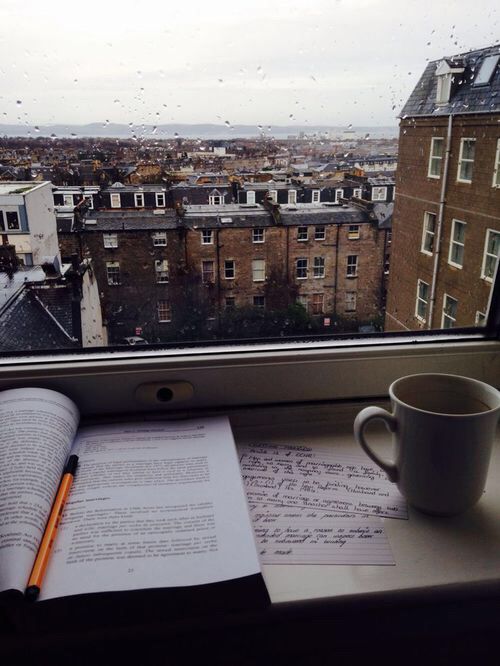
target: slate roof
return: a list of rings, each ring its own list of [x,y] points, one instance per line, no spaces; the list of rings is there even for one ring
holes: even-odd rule
[[[369,222],[370,218],[366,211],[361,210],[356,207],[343,206],[329,207],[322,207],[312,204],[298,205],[294,208],[281,207],[281,222],[286,226],[303,226],[323,224],[356,224]]]
[[[261,206],[256,204],[255,207],[247,208],[237,205],[216,206],[202,205],[185,206],[185,214],[182,221],[191,228],[215,228],[236,227],[240,228],[251,227],[265,227],[274,225],[273,219],[270,213]],[[229,218],[232,222],[222,222],[223,219],[228,220]]]
[[[419,81],[399,115],[400,118],[420,116],[440,116],[452,114],[477,113],[500,113],[500,67],[498,63],[489,84],[474,86],[474,78],[486,56],[500,54],[500,44],[487,48],[468,52],[468,53],[446,58],[447,62],[455,66],[465,64],[465,71],[461,74],[455,74],[459,78],[453,89],[448,104],[436,104],[437,77],[434,72],[443,59],[429,63],[423,73]]]
[[[178,228],[178,219],[174,210],[162,209],[165,212],[161,214],[156,214],[151,210],[145,210],[93,211],[87,215],[84,227],[85,231],[90,231],[94,230],[107,232],[110,231],[159,230],[174,229]],[[65,219],[57,219],[58,231],[67,233],[71,230],[71,226]]]

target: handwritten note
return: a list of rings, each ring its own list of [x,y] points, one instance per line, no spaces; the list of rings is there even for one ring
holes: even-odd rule
[[[345,513],[368,514],[404,519],[408,517],[406,503],[394,484],[388,481],[385,474],[368,460],[362,453],[349,453],[323,449],[317,450],[307,446],[260,444],[250,445],[239,445],[240,464],[248,499],[251,503],[260,503],[291,507],[300,507]]]
[[[364,517],[354,514],[343,514],[305,509],[291,509],[250,503],[250,511],[261,561],[265,564],[308,564],[391,565],[395,564],[387,537],[384,532],[381,519],[368,516]]]

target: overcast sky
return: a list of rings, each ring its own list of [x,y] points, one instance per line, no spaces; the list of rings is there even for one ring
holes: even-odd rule
[[[0,0],[0,123],[38,124],[104,122],[136,123],[200,122],[261,124],[394,125],[398,111],[416,83],[427,61],[500,42],[498,1],[485,0],[321,0],[253,0],[247,3],[236,0],[187,1],[145,0],[63,2],[58,0]]]

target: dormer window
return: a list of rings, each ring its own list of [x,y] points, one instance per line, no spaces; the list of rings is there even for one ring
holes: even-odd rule
[[[437,66],[435,73],[437,79],[436,98],[436,104],[447,104],[450,100],[452,89],[452,85],[457,77],[457,75],[464,72],[464,67],[458,62],[449,61],[445,59]]]

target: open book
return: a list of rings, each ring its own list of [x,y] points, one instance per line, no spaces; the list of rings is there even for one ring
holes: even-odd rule
[[[177,421],[149,421],[79,428],[79,410],[69,398],[51,389],[25,388],[0,392],[0,590],[25,589],[67,458],[71,454],[79,455],[79,464],[56,538],[39,599],[45,599],[86,593],[202,585],[260,575],[260,567],[232,434],[227,418]]]

